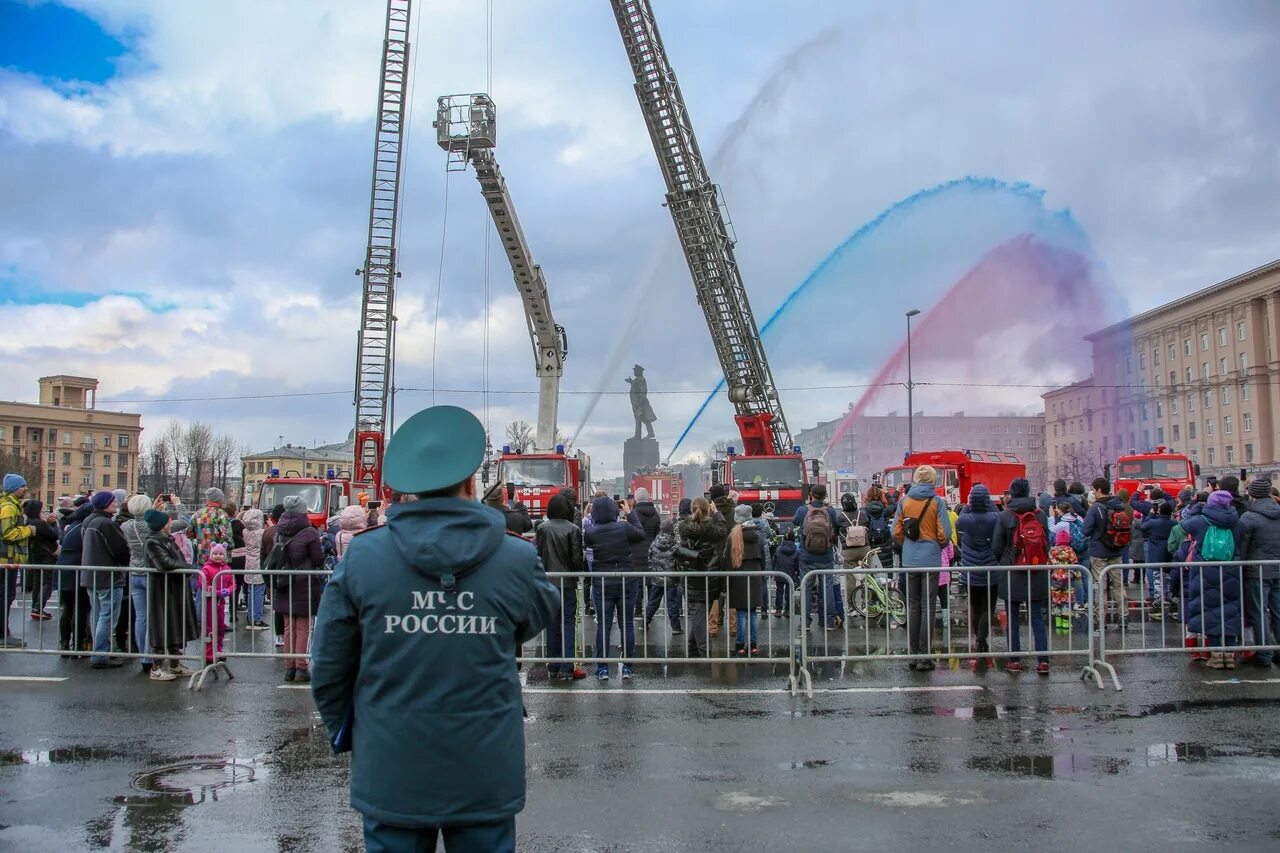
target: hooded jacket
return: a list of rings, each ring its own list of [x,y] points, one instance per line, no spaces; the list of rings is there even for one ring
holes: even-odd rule
[[[368,512],[358,504],[352,504],[341,510],[338,516],[338,530],[335,536],[336,553],[339,558],[343,557],[348,546],[356,534],[368,527]]]
[[[729,574],[728,593],[728,607],[738,609],[748,609],[762,606],[759,576],[743,576],[735,572],[748,571],[759,571],[763,569],[762,540],[755,525],[748,521],[737,525],[741,528],[743,540],[743,556],[741,565],[733,572]]]
[[[586,570],[586,564],[581,530],[569,519],[548,517],[535,529],[535,545],[537,553],[546,571],[550,573],[578,573]],[[574,580],[568,579],[569,584],[577,584]]]
[[[83,543],[82,536],[82,524],[93,511],[92,504],[85,503],[70,515],[62,531],[60,547],[57,559],[57,565],[70,568],[62,568],[58,573],[58,590],[63,591],[73,591],[79,586],[79,568],[81,564]]]
[[[919,515],[922,501],[933,501],[934,507],[925,511],[921,526],[921,538],[913,542],[902,535],[902,567],[941,567],[941,550],[950,542],[952,533],[950,519],[944,502],[936,493],[935,487],[930,484],[913,484],[907,492],[907,499],[898,503],[893,525],[894,539],[898,541],[902,521],[908,512],[912,518]],[[931,529],[938,534],[936,538],[929,536]]]
[[[680,520],[675,531],[680,546],[696,552],[712,554],[705,571],[713,572],[722,570],[727,536],[729,528],[722,517],[713,515],[705,521],[695,520],[692,516]],[[723,577],[699,577],[688,579],[686,595],[689,600],[703,603],[716,600],[723,591]]]
[[[1061,503],[1065,502],[1071,504],[1071,511],[1082,518],[1085,513],[1085,509],[1078,495],[1071,494],[1067,492],[1055,492],[1052,499],[1052,505],[1056,506]]]
[[[673,526],[668,521],[663,527],[672,529],[661,529],[658,535],[650,545],[648,555],[648,562],[650,571],[669,576],[669,583],[679,582],[675,575],[676,570],[675,553],[678,545]]]
[[[0,549],[0,561],[12,564],[24,564],[28,562],[29,552],[29,541],[35,530],[27,521],[20,499],[11,492],[0,496]]]
[[[992,538],[992,549],[1000,565],[1012,566],[1016,557],[1016,532],[1018,525],[1018,515],[1032,511],[1044,530],[1046,545],[1046,564],[1041,568],[1023,570],[1001,573],[1000,581],[1004,599],[1011,602],[1040,601],[1049,598],[1049,570],[1047,562],[1048,551],[1052,546],[1047,517],[1039,508],[1035,497],[1025,496],[1010,499],[1006,507],[998,516]]]
[[[633,544],[647,541],[643,530],[629,522],[618,520],[618,506],[609,496],[595,498],[592,504],[591,517],[594,524],[584,532],[584,544],[593,551],[592,572],[624,572],[635,571]],[[593,582],[593,590],[602,589],[605,596],[618,596],[624,593],[624,578],[607,578]],[[639,578],[626,578],[625,582],[627,598],[631,599],[638,594]]]
[[[264,527],[264,516],[261,510],[254,508],[250,508],[243,513],[242,518],[244,526],[245,552],[245,583],[252,584],[261,584],[264,580],[263,576],[257,573],[261,566],[261,550]]]
[[[960,564],[964,566],[993,566],[998,562],[992,548],[992,540],[999,513],[991,502],[988,488],[982,484],[975,484],[970,493],[969,503],[961,509],[956,522],[960,541]],[[967,575],[967,584],[975,586],[989,586],[998,582],[999,578],[989,572],[969,571]]]
[[[859,509],[858,523],[868,528],[868,542],[874,536],[873,521],[883,520],[887,535],[882,534],[883,538],[878,547],[882,564],[886,565],[890,564],[893,547],[892,526],[892,514],[882,500],[869,500]]]
[[[1210,526],[1232,530],[1235,543],[1235,556],[1240,557],[1241,536],[1237,529],[1240,517],[1234,506],[1219,507],[1210,502],[1199,512],[1186,518],[1183,523],[1184,529],[1194,542],[1190,556],[1191,564],[1186,567],[1184,575],[1185,604],[1183,610],[1187,631],[1205,636],[1205,646],[1221,646],[1224,639],[1228,644],[1242,635],[1242,583],[1237,564],[1224,562],[1202,562],[1200,556],[1200,544]]]
[[[1107,529],[1110,513],[1115,512],[1125,512],[1127,508],[1117,496],[1111,494],[1090,507],[1083,520],[1083,533],[1089,539],[1088,556],[1106,559],[1115,559],[1121,556],[1123,548],[1110,548],[1103,540],[1103,536]]]
[[[633,543],[632,550],[633,563],[637,570],[646,571],[650,569],[648,562],[648,554],[650,545],[656,538],[660,531],[662,521],[660,513],[652,502],[641,502],[636,504],[628,519],[631,524],[641,529],[644,534],[644,539]]]
[[[307,514],[299,512],[290,512],[282,515],[274,529],[276,537],[285,537],[288,541],[284,547],[288,567],[299,573],[272,576],[271,581],[273,587],[272,610],[296,617],[311,616],[317,612],[325,580],[320,575],[302,573],[324,568],[324,555],[319,531],[313,527]]]
[[[1238,555],[1245,560],[1280,560],[1280,504],[1273,499],[1267,498],[1254,501],[1249,510],[1241,516],[1235,532]],[[1260,578],[1271,580],[1280,579],[1280,566],[1245,563],[1244,568],[1244,579],[1256,583]]]
[[[43,503],[36,499],[29,499],[23,503],[27,523],[33,528],[33,534],[29,541],[29,560],[31,565],[51,565],[55,561],[59,538],[57,529],[41,517]]]
[[[1170,516],[1164,516],[1154,512],[1149,515],[1145,515],[1139,524],[1144,542],[1143,560],[1148,563],[1171,562],[1167,544],[1171,532],[1174,526],[1174,519]]]
[[[411,828],[487,823],[511,818],[525,807],[525,731],[515,654],[521,645],[539,634],[559,612],[561,598],[547,579],[532,545],[506,534],[503,514],[473,501],[448,496],[392,505],[386,523],[354,537],[323,598],[313,638],[312,689],[315,702],[332,740],[350,715],[352,752],[350,778],[352,807],[374,820]]]

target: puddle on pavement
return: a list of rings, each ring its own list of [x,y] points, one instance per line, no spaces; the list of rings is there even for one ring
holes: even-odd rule
[[[1057,779],[1087,776],[1119,775],[1129,767],[1130,763],[1127,759],[1109,756],[1095,756],[1069,753],[1055,755],[1041,754],[1026,754],[1006,756],[972,756],[964,765],[969,769],[981,772],[1050,779]]]
[[[131,778],[131,787],[145,793],[197,798],[201,799],[209,792],[253,781],[258,777],[260,771],[246,764],[226,759],[198,759],[140,772]]]
[[[130,757],[126,752],[112,748],[84,746],[71,746],[45,750],[0,751],[0,766],[17,765],[80,764],[124,759]]]

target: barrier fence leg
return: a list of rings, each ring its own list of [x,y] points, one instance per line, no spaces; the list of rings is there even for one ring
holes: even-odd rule
[[[1112,567],[1108,566],[1103,571],[1100,577],[1091,576],[1093,601],[1090,602],[1088,622],[1090,639],[1089,656],[1091,663],[1082,674],[1082,679],[1091,672],[1096,679],[1099,687],[1105,689],[1103,672],[1109,674],[1117,692],[1123,690],[1114,667],[1106,659],[1105,615],[1099,625],[1097,621],[1098,615],[1106,613],[1107,573]]]
[[[219,680],[220,672],[226,674],[228,680],[234,679],[234,675],[229,668],[225,659],[218,652],[219,610],[223,601],[215,595],[216,582],[205,586],[201,592],[201,619],[202,645],[206,664],[190,676],[187,689],[197,691],[201,690],[208,675],[212,674],[215,680]]]

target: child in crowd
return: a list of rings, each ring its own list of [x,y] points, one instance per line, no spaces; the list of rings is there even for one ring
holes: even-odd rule
[[[1073,571],[1079,567],[1077,554],[1071,546],[1071,535],[1069,529],[1060,526],[1056,534],[1054,547],[1050,550],[1049,559],[1051,568],[1050,575],[1050,606],[1055,632],[1069,633],[1071,628],[1072,607],[1074,598]]]
[[[206,663],[214,663],[215,657],[220,658],[223,650],[223,638],[227,631],[225,605],[235,587],[234,578],[229,571],[227,547],[219,543],[212,546],[208,560],[202,568],[199,580],[201,603],[200,609],[202,625],[206,639],[205,653]]]
[[[800,577],[798,561],[798,551],[795,542],[795,533],[794,528],[789,528],[778,546],[774,556],[774,568],[787,574],[797,583]],[[780,619],[785,613],[790,611],[791,588],[782,583],[775,584],[774,607],[773,616]]]

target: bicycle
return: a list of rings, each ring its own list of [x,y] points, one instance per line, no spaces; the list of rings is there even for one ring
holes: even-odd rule
[[[864,618],[883,622],[886,618],[893,627],[903,628],[907,622],[906,606],[896,580],[886,571],[883,578],[875,573],[868,571],[864,574],[853,575],[848,596],[848,604],[850,611]],[[872,560],[876,560],[876,567],[880,567],[877,552],[873,549],[859,561],[858,568],[864,570],[873,569]]]

